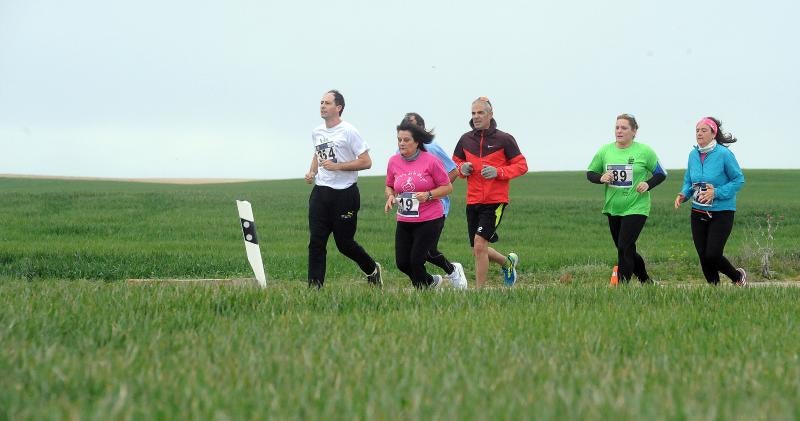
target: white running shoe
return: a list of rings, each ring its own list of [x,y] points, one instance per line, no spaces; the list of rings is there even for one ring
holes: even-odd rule
[[[733,282],[734,287],[735,286],[742,287],[747,287],[747,276],[746,271],[742,268],[738,268],[737,270],[741,275],[740,280],[738,281]]]
[[[442,276],[437,274],[438,275],[431,275],[433,279],[433,281],[429,288],[434,289],[439,289],[442,285],[443,281],[443,277]]]
[[[466,289],[468,285],[464,270],[461,264],[456,262],[452,262],[454,269],[453,273],[446,276],[450,281],[452,286],[457,289]]]

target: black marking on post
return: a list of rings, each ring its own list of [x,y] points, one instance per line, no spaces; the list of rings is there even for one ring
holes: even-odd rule
[[[254,221],[250,221],[245,219],[240,218],[243,235],[245,241],[258,245],[258,240],[256,232],[256,227]]]

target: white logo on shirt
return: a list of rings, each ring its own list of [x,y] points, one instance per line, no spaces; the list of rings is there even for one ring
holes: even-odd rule
[[[406,192],[412,192],[415,190],[415,186],[413,182],[412,176],[409,176],[403,186],[403,191]]]

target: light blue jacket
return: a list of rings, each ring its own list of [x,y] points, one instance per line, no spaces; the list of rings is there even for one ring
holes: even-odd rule
[[[432,141],[425,145],[426,150],[436,156],[442,163],[445,169],[448,174],[457,167],[452,158],[434,141]],[[444,216],[447,217],[450,209],[450,200],[449,195],[441,198],[441,200],[444,210]]]
[[[698,183],[707,183],[714,186],[714,197],[712,206],[704,206],[692,203],[693,208],[710,211],[736,210],[736,195],[743,185],[745,180],[741,169],[733,153],[727,148],[719,144],[707,153],[705,160],[701,162],[700,153],[697,146],[689,153],[688,163],[681,192],[687,200],[691,199],[694,193],[693,184]]]

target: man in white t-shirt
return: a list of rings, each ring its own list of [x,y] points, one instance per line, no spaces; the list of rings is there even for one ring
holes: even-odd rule
[[[360,268],[367,276],[367,282],[377,286],[382,286],[381,266],[354,240],[357,227],[357,216],[360,206],[360,195],[357,185],[358,171],[370,168],[372,164],[367,143],[362,138],[355,127],[340,118],[346,103],[341,93],[332,89],[323,95],[320,104],[320,114],[325,123],[312,130],[312,141],[314,152],[309,170],[305,177],[306,182],[315,184],[312,190],[309,201],[309,227],[310,233],[308,265],[308,283],[310,287],[321,288],[324,283],[326,267],[327,242],[331,232],[340,252],[357,263]]]

